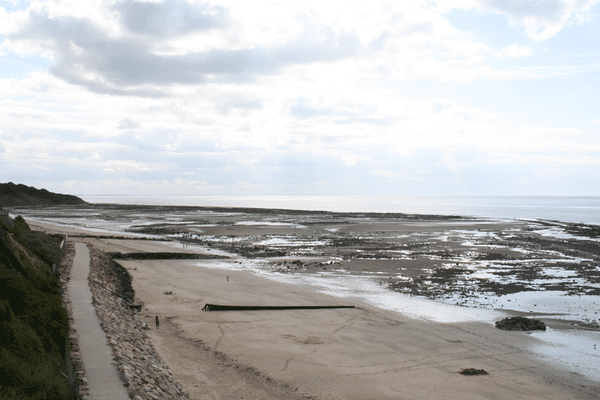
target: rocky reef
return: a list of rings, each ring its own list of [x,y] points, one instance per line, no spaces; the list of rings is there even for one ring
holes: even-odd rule
[[[546,326],[544,322],[538,319],[530,319],[523,317],[509,317],[496,322],[495,327],[503,330],[520,331],[540,330],[544,331],[546,330]]]

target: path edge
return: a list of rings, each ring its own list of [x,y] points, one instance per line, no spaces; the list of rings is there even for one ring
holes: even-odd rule
[[[75,255],[75,246],[73,242],[65,242],[64,253],[57,270],[59,278],[60,290],[62,298],[62,304],[67,313],[69,322],[69,332],[67,337],[65,337],[65,351],[63,356],[67,369],[67,377],[71,385],[74,398],[78,400],[90,400],[89,389],[85,375],[85,368],[81,357],[78,331],[73,317],[72,302],[69,295],[68,286],[69,279]]]

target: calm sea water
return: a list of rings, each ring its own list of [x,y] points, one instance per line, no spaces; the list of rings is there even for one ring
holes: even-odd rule
[[[472,197],[442,196],[438,197],[430,196],[82,196],[83,199],[91,203],[197,206],[267,208],[302,210],[315,210],[345,212],[371,212],[452,215],[460,215],[493,218],[507,218],[540,219],[600,225],[600,196],[588,197],[538,197],[528,196],[520,197],[498,196]]]

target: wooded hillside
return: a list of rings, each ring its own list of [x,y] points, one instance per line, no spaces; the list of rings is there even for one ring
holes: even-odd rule
[[[10,182],[0,184],[0,207],[30,206],[68,204],[85,204],[85,201],[78,197],[71,195],[52,193],[45,189],[38,189],[21,184],[15,184]]]

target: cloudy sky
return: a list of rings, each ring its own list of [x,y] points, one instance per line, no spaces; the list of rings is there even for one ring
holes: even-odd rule
[[[568,0],[238,1],[152,0],[44,1],[0,0],[0,182],[15,182],[78,195],[232,195],[247,194],[510,195],[600,195],[600,0]]]

